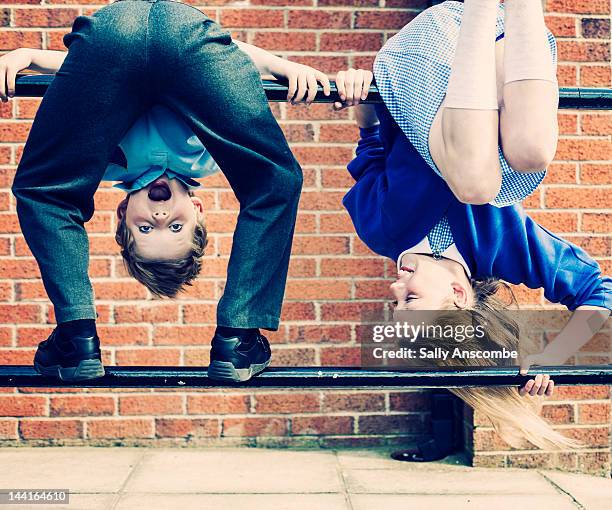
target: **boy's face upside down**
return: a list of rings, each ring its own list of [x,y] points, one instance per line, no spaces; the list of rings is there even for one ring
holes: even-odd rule
[[[142,189],[131,193],[118,205],[117,214],[120,221],[124,216],[126,225],[134,241],[136,253],[142,258],[152,260],[170,260],[183,258],[193,249],[194,231],[197,223],[203,219],[203,204],[200,199],[191,195],[186,187],[177,179],[170,179],[164,175],[158,179]]]

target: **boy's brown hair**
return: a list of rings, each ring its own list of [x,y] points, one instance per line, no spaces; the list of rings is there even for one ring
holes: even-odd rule
[[[207,231],[203,219],[198,219],[195,226],[192,247],[189,253],[183,258],[164,260],[154,260],[143,258],[137,254],[134,239],[126,223],[125,215],[119,220],[115,238],[121,249],[121,254],[128,273],[147,288],[156,296],[174,297],[194,280],[200,272],[205,248],[208,244]]]

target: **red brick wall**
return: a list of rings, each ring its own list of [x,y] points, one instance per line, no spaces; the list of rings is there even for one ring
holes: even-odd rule
[[[424,434],[428,428],[427,394],[416,391],[222,391],[48,391],[8,388],[0,396],[0,440],[9,444],[96,443],[164,443],[315,444],[320,445],[402,443]],[[344,167],[353,154],[357,135],[350,110],[335,114],[328,106],[294,107],[279,103],[272,106],[304,170],[305,178],[281,329],[272,336],[275,365],[354,365],[359,363],[356,325],[365,306],[384,306],[394,265],[371,253],[356,237],[340,201],[351,181]],[[97,213],[87,227],[91,235],[91,273],[98,299],[99,325],[106,364],[206,365],[216,302],[220,298],[236,213],[236,201],[222,176],[206,178],[201,196],[207,205],[211,245],[201,279],[188,294],[175,301],[152,300],[146,291],[126,276],[113,238],[115,206],[123,194],[104,185],[96,195]],[[191,2],[234,32],[234,36],[331,73],[350,66],[370,66],[377,48],[428,4],[425,0],[259,0],[239,1]],[[610,113],[565,111],[560,114],[562,133],[558,155],[543,186],[526,203],[532,215],[546,226],[586,248],[609,274],[612,270],[610,223],[611,145]],[[36,344],[52,330],[53,312],[46,299],[35,264],[19,232],[10,185],[39,99],[16,99],[0,107],[0,362],[30,364]],[[609,392],[607,388],[562,388],[544,410],[552,422],[585,438],[592,448],[585,452],[556,456],[507,451],[479,416],[468,420],[475,464],[520,465],[541,462],[594,472],[609,470]],[[549,0],[547,22],[559,39],[560,85],[610,87],[609,0]],[[42,5],[36,0],[5,0],[0,8],[0,52],[23,46],[64,50],[62,38],[77,15],[92,13],[104,4],[79,0],[51,0]],[[542,292],[518,288],[521,301],[527,306],[544,305]]]

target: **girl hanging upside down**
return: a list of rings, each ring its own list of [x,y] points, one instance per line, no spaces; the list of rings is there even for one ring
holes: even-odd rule
[[[555,42],[545,25],[539,0],[506,0],[505,7],[492,0],[466,0],[465,4],[450,0],[423,12],[387,42],[375,59],[374,74],[385,105],[359,105],[367,97],[373,73],[355,69],[338,73],[336,80],[342,102],[335,105],[337,109],[357,105],[355,113],[361,136],[354,159],[347,167],[356,182],[343,200],[360,238],[375,252],[396,261],[398,278],[391,286],[399,310],[460,310],[458,317],[474,326],[485,326],[486,341],[476,338],[461,347],[475,350],[496,347],[518,350],[518,329],[505,312],[507,306],[495,296],[501,281],[543,289],[546,299],[578,311],[542,353],[526,357],[521,363],[524,374],[531,364],[561,365],[574,355],[604,323],[612,306],[612,278],[602,275],[599,266],[582,248],[563,240],[532,220],[519,203],[539,185],[556,150],[558,86],[555,77]],[[554,384],[547,376],[538,375],[517,392],[515,388],[465,389],[451,390],[488,417],[505,440],[514,446],[526,440],[541,448],[575,447],[578,443],[552,430],[520,395],[551,395]],[[472,366],[475,360],[454,360],[437,364]],[[481,367],[493,364],[488,360],[479,360]]]
[[[546,28],[539,0],[511,0],[504,5],[494,0],[468,0],[464,3],[448,1],[426,10],[388,41],[376,57],[374,72],[379,90],[393,118],[415,148],[436,173],[443,178],[459,201],[471,204],[509,205],[523,199],[537,188],[556,152],[558,129],[557,122],[558,88],[556,76],[556,45],[554,37]]]

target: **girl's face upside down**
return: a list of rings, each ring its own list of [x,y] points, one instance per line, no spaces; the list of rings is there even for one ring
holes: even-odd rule
[[[390,287],[397,301],[397,310],[439,310],[457,308],[469,308],[473,305],[474,296],[471,284],[461,264],[453,260],[446,258],[438,260],[429,255],[410,253],[405,253],[402,258],[397,279]]]

